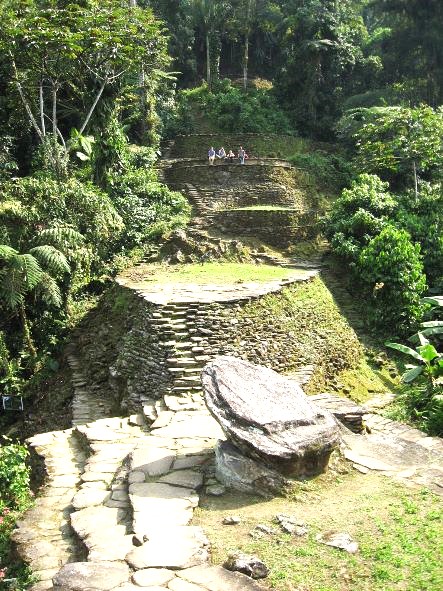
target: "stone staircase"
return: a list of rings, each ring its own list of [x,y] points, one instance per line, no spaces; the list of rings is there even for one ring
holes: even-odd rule
[[[74,389],[74,394],[72,402],[72,424],[75,426],[85,424],[103,418],[113,416],[114,412],[111,397],[105,397],[99,389],[91,387],[86,377],[82,371],[80,361],[73,352],[73,347],[69,347],[67,354],[67,361],[72,373],[71,379]]]
[[[220,163],[210,167],[205,160],[182,157],[180,158],[164,158],[159,164],[159,178],[172,189],[183,192],[189,199],[193,207],[193,217],[189,229],[215,230],[227,236],[252,236],[278,247],[285,247],[298,240],[310,240],[318,234],[317,211],[312,206],[312,199],[307,197],[308,190],[305,186],[303,176],[289,163],[283,160],[267,158],[249,159],[245,165]],[[277,231],[272,230],[273,225],[278,225]]]

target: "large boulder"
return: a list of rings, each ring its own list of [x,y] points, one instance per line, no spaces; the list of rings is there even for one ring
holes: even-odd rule
[[[258,366],[230,356],[222,356],[206,365],[202,372],[202,379],[206,403],[210,412],[220,424],[228,440],[232,443],[245,455],[293,478],[302,478],[315,476],[326,470],[331,452],[339,445],[339,428],[333,416],[327,411],[319,408],[313,404],[296,383],[265,367]]]

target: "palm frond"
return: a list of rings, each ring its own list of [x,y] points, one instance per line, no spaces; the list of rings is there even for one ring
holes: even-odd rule
[[[47,245],[37,246],[29,250],[29,253],[35,257],[40,263],[41,267],[53,275],[59,276],[71,272],[70,267],[64,254],[54,246],[46,244]]]

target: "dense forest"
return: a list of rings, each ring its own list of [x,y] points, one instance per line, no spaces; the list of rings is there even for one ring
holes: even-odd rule
[[[344,269],[362,306],[363,321],[382,344],[389,339],[392,355],[410,355],[415,363],[405,372],[407,415],[432,433],[442,434],[443,424],[441,336],[443,332],[443,208],[442,173],[443,105],[443,2],[439,0],[31,0],[0,0],[0,395],[33,397],[42,382],[58,369],[61,349],[71,332],[120,270],[148,255],[162,236],[187,224],[191,209],[185,197],[160,182],[155,166],[165,141],[179,134],[206,132],[247,132],[299,137],[304,148],[289,154],[269,146],[269,155],[286,157],[328,195],[322,227],[335,262]],[[24,508],[29,501],[23,448],[10,442],[0,454],[0,487],[15,474],[16,491],[0,500],[0,526],[7,523],[10,510]],[[0,527],[0,551],[7,540]]]

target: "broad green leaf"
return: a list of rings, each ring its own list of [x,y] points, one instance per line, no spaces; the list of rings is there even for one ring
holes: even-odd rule
[[[443,321],[439,320],[435,320],[437,321],[432,321],[424,322],[420,325],[424,327],[424,328],[443,327]]]
[[[401,344],[395,343],[385,343],[385,346],[399,351],[403,353],[411,356],[420,361],[423,361],[422,357],[418,352],[411,348]]]
[[[402,375],[402,381],[405,383],[409,383],[411,382],[419,376],[423,371],[423,366],[416,366],[406,372]]]
[[[439,356],[439,355],[437,351],[434,346],[430,344],[427,344],[423,346],[418,348],[420,354],[423,360],[430,362],[434,359]]]
[[[439,307],[443,307],[443,296],[435,296],[431,297],[426,297],[420,300],[424,303],[429,303]]]

